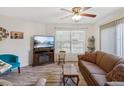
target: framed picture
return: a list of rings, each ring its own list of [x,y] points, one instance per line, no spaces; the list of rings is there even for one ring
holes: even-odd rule
[[[2,40],[7,38],[9,36],[9,32],[5,29],[2,27],[0,27],[0,41],[2,41]]]
[[[13,39],[23,39],[24,37],[23,36],[23,32],[21,32],[11,31],[10,34],[10,38]]]

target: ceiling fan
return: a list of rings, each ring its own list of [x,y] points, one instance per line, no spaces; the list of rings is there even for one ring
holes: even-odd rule
[[[72,19],[76,22],[78,22],[81,18],[83,16],[94,18],[97,16],[94,14],[86,13],[82,13],[85,11],[91,8],[92,7],[74,7],[70,10],[63,8],[60,9],[63,11],[65,11],[73,14],[69,15],[68,15],[62,18],[62,19],[65,18],[72,16],[73,16]]]

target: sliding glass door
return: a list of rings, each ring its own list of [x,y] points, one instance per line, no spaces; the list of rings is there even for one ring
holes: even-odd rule
[[[73,31],[69,34],[71,34],[71,44],[70,42],[71,47],[71,51],[69,52],[74,53],[84,53],[85,45],[85,32],[83,31]]]
[[[66,33],[62,31],[58,31],[57,30],[56,35],[55,39],[56,37],[55,41],[56,39],[55,44],[55,49],[57,53],[61,50],[63,50],[67,52],[65,53],[70,53],[70,32],[67,31]]]
[[[84,51],[85,47],[85,31],[56,31],[56,52],[60,52],[58,51],[63,50],[67,52],[65,53],[74,53],[79,54],[80,53],[84,53],[85,49]]]

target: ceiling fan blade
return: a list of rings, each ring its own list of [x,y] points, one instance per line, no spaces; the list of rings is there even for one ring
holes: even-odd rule
[[[82,10],[85,11],[93,7],[83,7]]]
[[[70,17],[74,16],[73,15],[72,13],[71,15],[67,15],[60,18],[60,19],[64,19]]]
[[[68,12],[73,13],[72,11],[67,9],[61,8],[62,11],[64,11]]]
[[[79,15],[81,16],[85,16],[95,18],[97,16],[93,14],[83,13],[81,14]]]

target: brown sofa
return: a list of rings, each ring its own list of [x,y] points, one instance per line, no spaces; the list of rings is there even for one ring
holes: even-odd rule
[[[96,86],[94,85],[98,86],[101,85],[99,86],[108,85],[124,85],[124,82],[109,82],[106,78],[106,74],[112,70],[115,65],[120,63],[123,62],[124,62],[124,59],[118,57],[114,55],[106,53],[99,51],[94,52],[96,53],[96,58],[95,62],[96,61],[95,63],[91,62],[85,61],[82,59],[82,55],[78,55],[78,65],[81,73],[86,81],[88,85],[93,86],[91,85]]]

